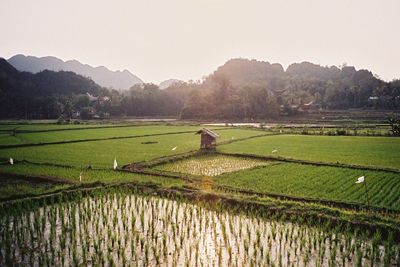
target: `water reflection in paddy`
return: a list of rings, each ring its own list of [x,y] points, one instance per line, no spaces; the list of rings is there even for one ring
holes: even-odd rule
[[[399,246],[388,243],[384,246],[360,237],[358,233],[335,230],[327,231],[317,226],[313,227],[264,219],[220,211],[214,211],[190,204],[156,197],[109,194],[94,198],[86,197],[80,203],[68,202],[46,206],[18,216],[1,218],[0,251],[0,265],[59,266],[83,265],[94,266],[141,266],[145,265],[180,266],[336,266],[370,265],[372,260],[377,267],[389,262],[393,264],[399,263]]]

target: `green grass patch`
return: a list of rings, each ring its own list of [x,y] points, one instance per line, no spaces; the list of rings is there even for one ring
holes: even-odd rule
[[[39,163],[50,163],[74,166],[78,167],[90,165],[95,168],[111,168],[115,156],[119,165],[122,165],[134,162],[147,161],[158,157],[174,155],[198,149],[200,145],[200,136],[193,133],[179,134],[111,140],[52,145],[6,149],[0,150],[0,157],[7,158],[12,157],[19,160],[26,160]],[[235,139],[261,134],[259,131],[234,129],[216,131],[220,134],[219,141]]]
[[[141,182],[145,183],[150,182],[166,187],[183,185],[185,182],[181,180],[140,174],[108,170],[83,170],[83,183],[103,182],[107,183],[116,182]],[[60,167],[22,163],[21,164],[9,165],[0,165],[0,171],[6,173],[21,174],[25,175],[57,177],[76,182],[79,182],[79,178],[81,170],[78,168],[70,168]]]
[[[195,131],[200,128],[197,126],[178,126],[157,125],[143,126],[121,127],[111,127],[91,129],[57,131],[30,133],[17,133],[15,137],[10,134],[2,133],[0,136],[0,145],[22,144],[41,143],[53,142],[68,141],[90,139],[99,139],[116,137],[135,136],[154,134],[159,134],[190,131]]]
[[[15,197],[30,195],[37,195],[54,192],[54,191],[64,189],[66,189],[70,186],[65,184],[41,183],[34,183],[24,180],[15,179],[11,180],[7,180],[6,182],[2,181],[0,183],[0,200]]]
[[[264,193],[273,193],[286,195],[290,196],[359,203],[366,203],[365,189],[364,184],[355,184],[356,179],[363,175],[366,177],[367,186],[371,205],[400,210],[400,200],[399,196],[400,188],[400,174],[380,171],[368,171],[345,168],[305,165],[293,163],[276,163],[265,167],[225,174],[213,178],[214,182],[232,187]]]
[[[243,153],[267,156],[278,156],[296,159],[307,160],[321,162],[344,163],[348,164],[383,167],[400,168],[400,138],[384,137],[364,137],[342,136],[311,136],[289,135],[276,135],[274,136],[269,136],[252,139],[236,142],[218,147],[222,152],[235,153]],[[274,154],[272,150],[278,150]]]
[[[41,122],[23,123],[6,123],[0,124],[0,131],[13,131],[11,130],[15,129],[18,131],[37,131],[54,130],[73,129],[82,128],[105,127],[112,127],[116,125],[124,125],[122,124],[100,123],[91,123],[69,124],[57,124],[54,120],[54,123],[48,123],[50,122],[45,123]]]

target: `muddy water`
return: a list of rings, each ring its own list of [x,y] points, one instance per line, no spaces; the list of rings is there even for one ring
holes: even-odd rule
[[[216,212],[198,206],[156,197],[145,197],[134,195],[118,195],[110,194],[101,197],[86,198],[79,203],[67,203],[52,205],[13,217],[1,218],[0,247],[0,266],[14,265],[33,266],[75,266],[79,265],[94,266],[246,266],[369,266],[382,266],[386,263],[397,264],[399,260],[399,247],[395,245],[389,246],[377,245],[353,233],[341,233],[337,231],[326,231],[321,228],[249,217],[242,215],[233,215],[227,212]]]

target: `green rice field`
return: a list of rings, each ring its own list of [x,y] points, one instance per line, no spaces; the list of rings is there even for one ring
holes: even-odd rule
[[[199,148],[199,136],[192,133],[163,135],[144,137],[109,140],[85,142],[27,147],[4,149],[0,149],[0,158],[7,158],[11,157],[17,160],[26,160],[38,163],[51,163],[79,167],[84,167],[90,165],[94,168],[111,168],[115,157],[117,162],[122,165],[134,162],[146,161],[163,156],[169,156],[195,150]],[[262,134],[264,132],[239,129],[216,130],[220,136],[219,140],[220,142],[249,137]],[[160,134],[160,131],[151,126],[145,133],[142,128],[138,128],[138,135],[142,134]],[[81,135],[81,138],[90,138],[91,135]],[[103,131],[102,129],[90,130],[92,132]],[[168,131],[164,133],[172,133]]]
[[[181,185],[185,182],[181,180],[173,179],[162,177],[151,176],[132,173],[109,170],[84,169],[76,168],[63,167],[40,165],[23,163],[12,166],[8,165],[0,166],[0,172],[12,174],[33,175],[63,178],[71,182],[80,182],[80,175],[82,172],[82,183],[101,182],[111,182],[115,183],[126,182],[150,182],[165,186]]]
[[[355,178],[365,175],[370,186],[370,205],[398,209],[400,205],[398,194],[400,174],[395,172],[373,171],[366,171],[354,169],[323,166],[316,166],[246,158],[245,154],[268,156],[281,160],[286,158],[329,163],[344,163],[352,165],[398,168],[400,160],[400,139],[384,137],[316,136],[294,135],[272,135],[267,131],[238,128],[226,128],[220,126],[214,130],[219,134],[217,151],[244,155],[240,157],[207,155],[192,157],[155,166],[156,171],[177,173],[201,176],[214,176],[213,183],[263,193],[272,193],[298,197],[360,203],[366,203],[363,187],[354,185]],[[144,182],[153,181],[165,185],[169,183],[168,178],[158,178],[131,173],[116,172],[112,170],[115,158],[119,169],[127,164],[135,162],[150,162],[155,159],[168,157],[198,150],[200,137],[194,133],[203,126],[185,125],[141,125],[121,127],[112,127],[112,125],[96,125],[103,128],[46,131],[53,128],[48,124],[44,124],[42,130],[40,123],[25,126],[37,132],[29,133],[18,133],[16,137],[1,132],[2,144],[17,144],[16,140],[8,142],[7,138],[22,137],[29,144],[76,140],[80,142],[30,146],[0,149],[0,156],[5,164],[0,166],[0,172],[30,175],[40,175],[63,178],[75,182],[79,182],[79,174],[83,171],[84,182],[122,182],[137,181]],[[13,158],[15,165],[6,164],[9,158]],[[172,184],[183,185],[184,181],[179,182],[175,179]],[[97,138],[106,139],[97,141],[84,141]],[[28,163],[17,163],[24,160]],[[90,124],[91,128],[97,124]]]
[[[0,131],[10,132],[14,129],[18,131],[37,131],[58,130],[68,129],[87,128],[108,127],[112,127],[119,124],[100,123],[102,124],[97,123],[79,124],[56,124],[54,120],[53,122],[48,121],[43,122],[34,122],[28,123],[20,122],[22,123],[16,122],[5,122],[0,125]]]
[[[161,125],[145,126],[137,125],[139,126],[115,127],[108,126],[100,129],[96,128],[78,129],[74,130],[46,131],[26,133],[18,133],[14,136],[10,133],[0,133],[0,145],[19,144],[43,143],[50,142],[56,142],[91,139],[100,139],[118,137],[141,136],[150,134],[154,135],[159,134],[174,133],[195,131],[199,128],[195,126],[173,126]]]
[[[325,266],[397,266],[400,259],[400,138],[388,137],[306,135],[280,133],[279,129],[271,130],[217,126],[209,128],[219,135],[216,147],[208,151],[200,151],[200,135],[194,134],[205,126],[189,124],[107,124],[63,125],[36,123],[18,126],[17,132],[11,131],[16,125],[0,124],[0,266],[7,266],[183,266]],[[364,177],[364,183],[355,183],[360,177]]]
[[[391,137],[364,137],[342,136],[318,136],[296,135],[276,135],[270,136],[236,142],[221,146],[220,149],[223,152],[252,154],[266,156],[273,156],[322,162],[343,163],[357,165],[387,167],[400,169],[400,139]]]
[[[50,203],[43,207],[26,208],[21,211],[15,210],[0,217],[0,236],[0,265],[50,266],[165,266],[175,265],[184,266],[344,266],[387,266],[400,263],[399,244],[393,244],[393,234],[381,245],[382,237],[377,234],[370,238],[362,232],[349,229],[343,231],[315,222],[308,225],[300,222],[288,223],[272,218],[262,218],[245,214],[232,214],[223,210],[212,210],[178,201],[118,192],[114,194],[99,194],[94,197],[86,197],[75,201]]]
[[[400,173],[394,173],[379,171],[370,171],[336,167],[314,166],[291,163],[285,163],[277,162],[261,168],[224,174],[213,179],[215,183],[252,191],[262,193],[272,193],[298,197],[340,201],[343,202],[355,202],[367,204],[367,199],[371,205],[391,208],[400,210],[400,200],[399,196],[400,188]],[[368,193],[367,197],[365,194],[365,184],[355,184],[359,176],[365,176]]]

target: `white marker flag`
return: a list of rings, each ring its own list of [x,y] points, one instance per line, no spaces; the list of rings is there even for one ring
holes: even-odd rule
[[[362,177],[359,177],[357,181],[355,183],[359,184],[357,183],[363,183],[365,181],[365,177],[364,176],[360,176]]]
[[[14,163],[13,158],[12,159],[11,157],[9,161],[12,166]]]
[[[83,172],[80,172],[79,179],[80,182],[82,182],[83,176]]]
[[[271,151],[273,152],[271,153],[275,153],[279,150],[275,149]]]
[[[175,151],[177,149],[177,145],[176,147],[172,148],[172,151]]]
[[[113,166],[114,171],[116,169],[118,165],[115,157],[114,161]]]

